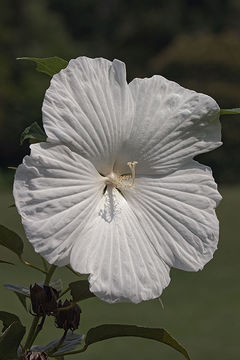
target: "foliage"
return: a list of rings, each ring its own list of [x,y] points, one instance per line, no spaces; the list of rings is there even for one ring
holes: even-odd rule
[[[23,142],[28,138],[31,143],[42,142],[46,141],[47,136],[46,135],[45,133],[38,124],[37,122],[34,122],[23,131],[20,138],[20,143],[23,144]]]
[[[162,329],[149,328],[130,325],[112,324],[106,324],[108,325],[103,325],[93,328],[89,330],[86,336],[85,342],[87,346],[96,342],[116,337],[129,336],[133,336],[138,337],[155,340],[165,344],[173,348],[183,354],[186,359],[190,360],[189,354],[166,330]]]
[[[18,58],[16,59],[18,60],[29,60],[35,62],[37,65],[36,70],[40,72],[42,72],[50,76],[52,76],[57,73],[62,69],[66,67],[68,63],[67,61],[56,56],[48,58],[24,57]]]
[[[14,360],[18,359],[17,352],[20,343],[25,333],[25,328],[19,321],[15,321],[8,327],[0,337],[0,359],[3,360],[10,360],[14,359]]]

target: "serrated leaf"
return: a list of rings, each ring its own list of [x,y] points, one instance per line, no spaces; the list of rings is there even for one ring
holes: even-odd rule
[[[0,260],[0,263],[8,264],[13,265],[15,264],[12,263],[4,260]]]
[[[18,321],[16,321],[11,324],[5,331],[0,338],[0,360],[13,360],[18,359],[17,351],[19,347],[21,341],[25,333],[25,327]]]
[[[2,225],[0,225],[0,245],[1,245],[7,248],[16,254],[16,255],[21,256],[21,255],[23,251],[23,241],[20,236],[11,230]]]
[[[25,57],[17,58],[17,60],[27,60],[35,62],[37,65],[36,70],[40,72],[46,73],[47,75],[52,76],[57,73],[61,70],[65,68],[68,64],[69,63],[65,60],[59,57],[55,56],[56,57],[43,58],[29,57]]]
[[[80,334],[68,333],[70,334],[67,334],[65,339],[63,343],[56,353],[53,354],[55,355],[60,355],[60,354],[74,350],[77,346],[82,344],[82,335]],[[37,345],[32,347],[31,350],[34,351],[44,352],[48,353],[52,351],[58,344],[61,338],[52,341],[46,345],[44,346],[39,346]]]
[[[23,131],[20,138],[20,144],[22,145],[25,140],[28,139],[32,143],[46,142],[47,137],[45,133],[38,124],[37,122],[34,122]]]
[[[171,347],[182,354],[188,360],[190,360],[189,354],[184,348],[183,346],[178,343],[176,339],[175,339],[164,329],[158,328],[154,328],[142,327],[133,325],[111,324],[101,325],[96,327],[89,330],[86,336],[85,342],[87,346],[97,342],[116,337],[129,336],[139,337],[149,339],[155,340],[159,342],[163,343]]]
[[[231,109],[221,109],[220,111],[220,115],[229,115],[240,114],[240,108],[233,108]]]
[[[19,318],[14,314],[8,312],[2,311],[0,311],[0,321],[4,322],[3,323],[3,327],[2,332],[3,332],[13,323],[17,321],[20,322]]]
[[[69,284],[69,289],[70,287],[72,298],[73,296],[73,301],[78,302],[78,301],[87,299],[95,296],[89,289],[89,282],[86,280],[78,280],[80,281],[73,282]]]

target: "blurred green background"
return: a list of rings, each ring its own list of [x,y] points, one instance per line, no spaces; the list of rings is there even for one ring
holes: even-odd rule
[[[216,99],[221,108],[240,107],[240,2],[236,0],[166,0],[162,1],[152,0],[107,0],[103,1],[91,0],[0,0],[0,197],[1,223],[17,231],[24,236],[16,210],[8,207],[13,201],[11,194],[12,170],[8,170],[6,166],[17,166],[28,151],[28,145],[19,146],[20,132],[34,121],[41,123],[41,106],[45,90],[49,84],[49,78],[43,74],[37,73],[32,63],[16,61],[17,57],[25,56],[46,57],[57,55],[67,60],[82,55],[93,57],[117,58],[126,62],[129,81],[135,77],[142,77],[160,74],[187,87],[210,95]],[[240,318],[239,253],[240,247],[238,225],[240,198],[239,178],[240,174],[239,152],[240,146],[240,116],[225,117],[222,122],[224,146],[208,154],[199,156],[199,160],[212,167],[224,199],[218,210],[221,227],[221,236],[218,250],[213,260],[203,271],[195,274],[172,270],[172,281],[162,297],[165,306],[164,311],[157,300],[135,306],[130,304],[108,305],[94,299],[83,302],[82,331],[104,322],[126,322],[149,326],[163,326],[185,345],[192,355],[193,360],[207,359],[234,360],[240,358],[239,336],[240,332]],[[119,359],[182,359],[181,355],[163,345],[150,341],[130,339],[116,339],[94,345],[85,353],[71,358],[104,360],[112,358]],[[34,270],[30,270],[28,277],[22,264],[17,268],[1,265],[0,285],[7,282],[26,285],[41,278]],[[22,320],[26,322],[27,316],[13,295],[1,289],[0,306],[6,310],[11,306],[12,312],[21,311]],[[43,342],[53,336],[60,336],[60,331],[49,325],[48,333],[38,341]],[[73,275],[60,269],[55,277],[62,277],[65,282],[69,279],[73,280]],[[28,243],[26,249],[26,259],[32,259],[32,251]],[[16,260],[1,248],[4,257]]]

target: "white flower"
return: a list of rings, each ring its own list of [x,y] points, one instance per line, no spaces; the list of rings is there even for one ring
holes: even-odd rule
[[[212,257],[218,243],[218,222],[214,210],[221,197],[217,191],[210,169],[193,160],[194,155],[209,151],[221,145],[220,138],[219,107],[209,96],[185,89],[177,84],[158,75],[148,79],[135,79],[127,85],[124,64],[116,59],[112,62],[101,58],[95,59],[81,57],[71,61],[66,69],[54,76],[46,93],[43,105],[43,124],[48,137],[47,142],[31,145],[31,155],[24,158],[16,173],[14,188],[14,196],[28,238],[34,247],[48,262],[62,266],[70,263],[73,269],[81,273],[90,273],[90,290],[107,302],[130,301],[137,303],[143,300],[159,297],[170,280],[169,273],[170,267],[191,271],[200,270]]]

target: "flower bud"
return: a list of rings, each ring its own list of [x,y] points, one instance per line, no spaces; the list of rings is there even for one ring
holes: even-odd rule
[[[79,325],[80,319],[81,310],[79,306],[76,304],[72,304],[72,301],[64,300],[66,301],[62,304],[61,299],[58,303],[58,311],[56,316],[55,317],[55,322],[57,327],[59,328],[63,328],[65,331],[70,329],[73,331],[77,329]],[[63,308],[67,308],[66,310],[62,310]]]
[[[55,314],[57,310],[57,300],[59,296],[58,291],[53,288],[50,286],[45,286],[45,285],[42,287],[36,284],[34,286],[30,286],[30,296],[32,305],[32,309],[35,314],[39,316],[43,316]]]
[[[23,360],[47,360],[48,358],[48,357],[47,353],[43,352],[42,353],[40,352],[36,352],[28,351],[27,354],[26,354],[20,359]]]

